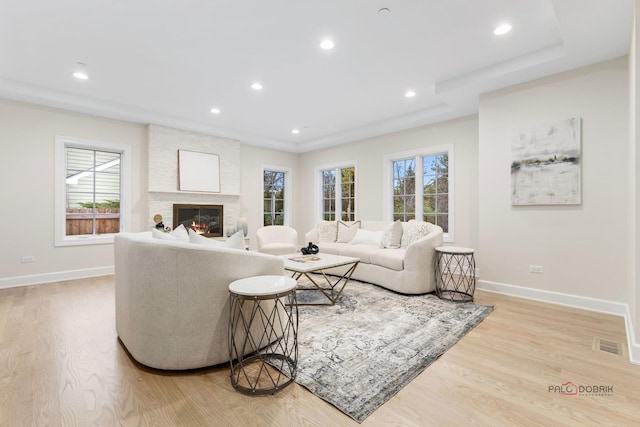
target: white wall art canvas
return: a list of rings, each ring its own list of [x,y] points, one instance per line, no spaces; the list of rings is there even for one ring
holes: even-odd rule
[[[571,118],[556,123],[541,125],[515,130],[512,139],[511,192],[512,205],[572,205],[581,203],[581,118]]]
[[[215,154],[202,153],[183,150],[178,150],[179,191],[207,192],[220,192],[220,171],[219,156]]]

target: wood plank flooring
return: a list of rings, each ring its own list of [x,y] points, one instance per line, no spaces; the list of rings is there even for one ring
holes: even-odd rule
[[[149,370],[134,363],[118,341],[115,330],[113,276],[0,290],[0,426],[358,426],[356,422],[295,383],[274,396],[252,397],[235,392],[230,385],[228,365],[189,372],[165,373]],[[626,337],[622,318],[480,292],[476,292],[476,303],[496,306],[491,315],[388,402],[363,422],[365,426],[640,426],[640,367],[630,364],[626,355]],[[568,382],[586,386],[611,386],[612,391],[603,395],[583,392],[574,397],[548,391],[550,386],[559,386]],[[592,349],[594,337],[622,343],[625,354],[620,356]]]

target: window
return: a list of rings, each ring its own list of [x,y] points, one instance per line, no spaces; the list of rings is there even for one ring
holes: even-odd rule
[[[407,221],[411,219],[415,219],[415,167],[416,159],[403,159],[401,160],[393,161],[393,220]]]
[[[448,152],[422,157],[423,207],[423,220],[440,226],[446,234],[449,232],[449,186]]]
[[[289,183],[289,169],[268,167],[263,167],[263,226],[274,225],[289,225]]]
[[[56,246],[104,243],[112,243],[113,235],[123,230],[128,218],[122,207],[128,206],[128,198],[123,179],[129,149],[115,145],[58,137],[56,141]]]
[[[452,178],[453,160],[453,147],[448,145],[414,152],[398,153],[385,156],[386,167],[390,169],[388,173],[391,184],[391,191],[387,190],[387,199],[391,200],[391,207],[387,210],[393,220],[407,221],[413,219],[423,220],[439,225],[445,233],[445,241],[453,242],[453,182]]]
[[[356,187],[355,166],[350,164],[341,166],[320,168],[319,173],[321,182],[320,186],[321,196],[320,219],[331,221],[338,220],[351,221],[355,220],[357,210],[356,207]]]

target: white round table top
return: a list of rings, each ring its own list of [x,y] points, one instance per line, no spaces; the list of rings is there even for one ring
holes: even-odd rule
[[[261,276],[256,276],[240,279],[233,282],[229,285],[229,291],[237,295],[250,296],[263,296],[284,293],[288,292],[296,288],[297,283],[296,280],[290,277],[274,275],[265,275]]]
[[[439,246],[441,247],[436,247],[435,250],[439,252],[451,254],[473,254],[475,249],[463,247],[449,246]]]

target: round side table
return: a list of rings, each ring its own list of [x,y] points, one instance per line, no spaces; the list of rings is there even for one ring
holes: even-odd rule
[[[439,298],[459,302],[472,302],[474,299],[474,293],[476,285],[474,249],[462,247],[445,246],[435,247],[436,259],[435,266],[436,288],[436,294]]]
[[[231,371],[231,383],[236,390],[251,395],[273,394],[290,384],[295,379],[298,355],[297,331],[298,327],[298,310],[296,296],[296,282],[293,278],[282,276],[255,276],[234,281],[229,285],[230,299],[229,332],[229,348]]]

